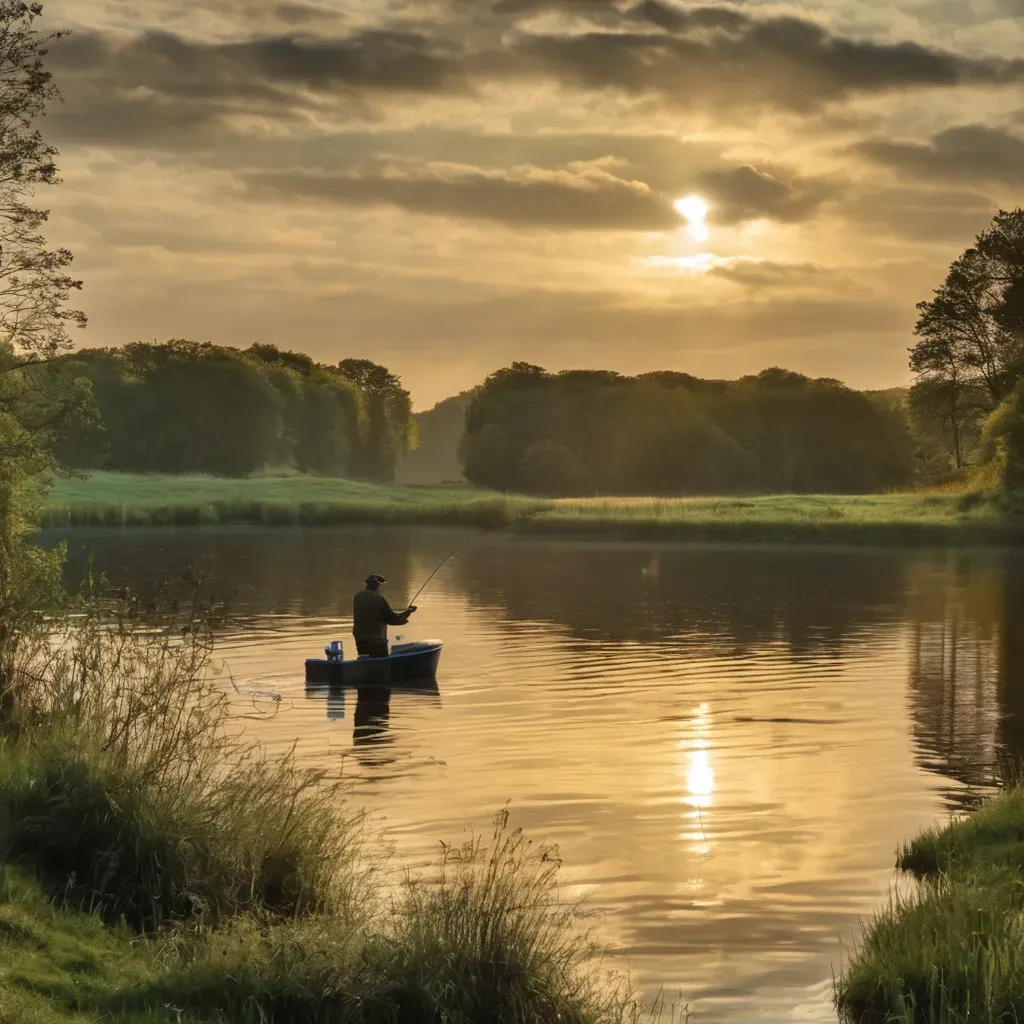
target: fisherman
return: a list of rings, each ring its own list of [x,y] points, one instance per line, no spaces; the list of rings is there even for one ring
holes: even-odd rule
[[[404,626],[416,609],[414,605],[400,613],[394,612],[386,599],[379,591],[379,586],[387,581],[379,575],[373,574],[366,578],[366,588],[355,595],[353,603],[353,634],[356,642],[357,654],[360,658],[387,658],[389,654],[387,626]]]

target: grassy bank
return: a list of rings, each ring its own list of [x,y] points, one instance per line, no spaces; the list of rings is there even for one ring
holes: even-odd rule
[[[955,493],[900,493],[856,496],[814,495],[777,495],[750,497],[638,498],[601,498],[557,501],[552,509],[526,523],[526,529],[566,535],[616,536],[625,539],[649,539],[666,538],[707,541],[818,541],[840,543],[879,543],[924,544],[1013,542],[1024,537],[1024,531],[1005,510],[994,503]]]
[[[176,1024],[425,1024],[541,1024],[628,1024],[639,1013],[617,984],[600,975],[575,905],[561,895],[555,851],[529,843],[501,813],[492,834],[446,849],[435,870],[418,879],[385,872],[386,852],[346,804],[341,788],[321,773],[299,772],[288,757],[270,761],[240,734],[223,681],[210,673],[210,620],[199,605],[154,611],[122,595],[100,608],[93,602],[60,622],[57,647],[52,629],[22,637],[0,729],[0,1023],[25,1024],[114,1020]]]
[[[335,525],[349,523],[463,524],[498,525],[543,506],[544,502],[458,487],[382,486],[341,479],[303,476],[258,476],[240,479],[199,476],[177,476],[98,472],[84,479],[60,479],[49,494],[42,524],[50,528],[70,526],[136,526],[221,524],[292,525]]]
[[[530,499],[456,487],[384,487],[344,480],[295,476],[238,479],[97,473],[86,479],[59,480],[49,497],[44,519],[45,526],[211,524],[326,525],[355,522],[496,525],[517,522],[517,528],[553,535],[705,541],[808,541],[915,544],[1014,543],[1024,540],[1024,523],[1003,504],[957,493],[909,493],[860,496],[788,495],[749,497]]]
[[[999,796],[968,817],[922,833],[899,852],[898,868],[919,882],[908,894],[893,896],[887,908],[869,924],[855,956],[837,985],[836,998],[841,1020],[859,1024],[951,1024],[968,1021],[986,1024],[1024,1020],[1024,789],[1017,788]]]

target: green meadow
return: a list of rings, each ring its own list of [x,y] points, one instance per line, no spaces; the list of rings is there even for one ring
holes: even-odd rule
[[[740,497],[608,497],[548,500],[501,494],[462,486],[383,486],[342,479],[297,475],[268,475],[240,478],[97,472],[87,477],[58,480],[47,499],[43,519],[46,527],[232,524],[281,525],[336,525],[350,523],[437,524],[496,526],[507,524],[532,532],[639,539],[809,541],[892,543],[978,543],[1015,541],[1020,531],[1013,510],[994,499],[952,491],[913,492],[870,495],[779,495]]]

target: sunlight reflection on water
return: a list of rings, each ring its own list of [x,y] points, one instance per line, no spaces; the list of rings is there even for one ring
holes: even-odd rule
[[[73,532],[71,578],[79,578],[86,547],[97,547],[98,568],[117,582],[142,586],[194,559],[218,588],[236,591],[233,620],[218,649],[244,700],[260,704],[265,721],[246,725],[278,752],[294,744],[301,762],[343,771],[361,802],[385,819],[391,838],[413,867],[431,862],[441,840],[458,840],[467,825],[480,832],[509,800],[514,820],[533,837],[558,843],[570,885],[588,893],[603,935],[647,993],[682,994],[704,1021],[830,1021],[831,972],[848,956],[859,919],[886,897],[898,843],[918,828],[998,783],[1006,766],[1024,754],[1024,631],[1006,627],[1024,612],[1022,560],[1004,552],[901,551],[609,544],[489,538],[465,549],[424,592],[407,637],[440,636],[447,641],[435,692],[341,691],[305,685],[302,664],[332,638],[346,641],[352,591],[370,568],[388,577],[387,593],[399,604],[468,531],[345,529]]]

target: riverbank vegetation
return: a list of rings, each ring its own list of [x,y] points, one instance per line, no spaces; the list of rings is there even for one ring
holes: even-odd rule
[[[1024,792],[1019,786],[997,796],[973,814],[942,827],[928,830],[900,849],[897,868],[919,881],[916,889],[893,896],[889,904],[867,927],[855,954],[836,986],[836,1001],[841,1020],[853,1024],[941,1024],[968,1021],[984,1024],[1019,1020],[1024,1006]]]
[[[60,479],[48,494],[41,521],[46,527],[201,525],[327,525],[373,523],[500,526],[537,533],[689,540],[812,540],[887,543],[977,543],[1010,541],[1019,536],[1013,506],[997,494],[976,495],[947,490],[859,496],[821,495],[738,497],[706,497],[542,499],[512,496],[465,487],[389,487],[333,478],[264,475],[240,480],[216,477],[97,473],[85,478]]]
[[[492,836],[449,849],[424,877],[396,878],[385,870],[386,850],[347,804],[337,778],[299,770],[289,756],[273,759],[247,740],[230,685],[211,660],[213,631],[225,609],[204,605],[193,580],[181,581],[186,591],[147,603],[92,578],[78,595],[62,590],[62,547],[44,551],[33,544],[47,489],[71,443],[92,424],[94,381],[68,373],[66,326],[85,321],[66,304],[78,284],[65,274],[72,254],[48,249],[40,232],[47,215],[29,204],[36,187],[56,183],[55,155],[34,126],[55,92],[43,64],[49,38],[38,31],[39,5],[0,0],[0,235],[0,1021],[21,1024],[99,1021],[401,1024],[565,1021],[571,1024],[620,1024],[638,1013],[621,988],[603,975],[580,923],[578,908],[559,891],[556,851],[531,844],[500,815]],[[122,358],[146,363],[133,377],[111,352],[97,355],[142,416],[141,392],[158,401],[165,417],[197,415],[207,433],[165,423],[166,454],[180,442],[238,452],[241,440],[216,436],[232,422],[195,407],[203,375],[238,384],[249,399],[268,386],[255,365],[211,349],[186,350],[200,369],[178,366],[179,351],[136,348]],[[364,399],[378,373],[371,364],[338,368]],[[373,438],[373,404],[367,399],[366,435]],[[355,403],[357,393],[340,383],[336,393]],[[125,428],[145,434],[141,420]]]
[[[96,409],[89,428],[60,432],[56,451],[63,465],[78,469],[243,476],[268,466],[290,467],[301,472],[392,482],[416,439],[409,394],[394,374],[369,360],[346,358],[334,365],[319,364],[308,356],[261,343],[242,350],[175,339],[165,344],[134,343],[115,349],[84,350],[59,359],[59,372],[88,386]]]
[[[42,521],[47,527],[227,524],[280,525],[333,525],[353,522],[502,525],[544,507],[544,502],[462,487],[390,487],[337,478],[302,475],[264,475],[241,479],[193,475],[125,474],[102,472],[83,478],[60,478],[47,496]]]
[[[473,397],[467,411],[463,445],[465,473],[470,482],[496,489],[555,496],[606,494],[642,495],[869,492],[907,486],[913,481],[913,447],[904,416],[890,403],[874,400],[835,381],[814,380],[777,368],[733,382],[702,380],[683,373],[651,373],[632,378],[605,371],[549,373],[537,366],[518,363],[491,375]]]
[[[217,612],[194,601],[147,607],[122,594],[115,600],[87,604],[61,623],[59,643],[50,629],[21,636],[0,751],[0,1019],[48,1021],[114,1019],[156,1021],[398,1022],[623,1022],[639,1013],[621,986],[597,976],[593,950],[580,926],[578,908],[559,893],[555,851],[531,844],[499,814],[493,834],[446,850],[434,872],[396,878],[381,870],[382,851],[360,816],[347,809],[342,790],[323,773],[298,771],[288,757],[270,760],[245,739],[229,691],[210,660],[210,627]]]
[[[72,470],[245,477],[270,471],[375,483],[436,483],[464,478],[479,489],[539,497],[874,494],[936,486],[1015,492],[1024,488],[1024,315],[1019,307],[1024,280],[1024,209],[1001,213],[954,264],[933,298],[920,304],[911,367],[917,376],[912,388],[860,393],[832,379],[814,379],[777,367],[735,380],[708,380],[672,370],[630,376],[603,370],[550,371],[518,361],[491,374],[482,384],[413,417],[409,395],[393,371],[364,359],[346,358],[329,365],[264,343],[241,350],[180,340],[60,354],[48,349],[45,359],[19,370],[25,386],[44,396],[27,422],[44,433],[55,462]],[[336,501],[337,513],[307,511],[293,521],[345,520]],[[239,509],[220,521],[252,520],[258,513]],[[58,390],[65,404],[52,416]]]

